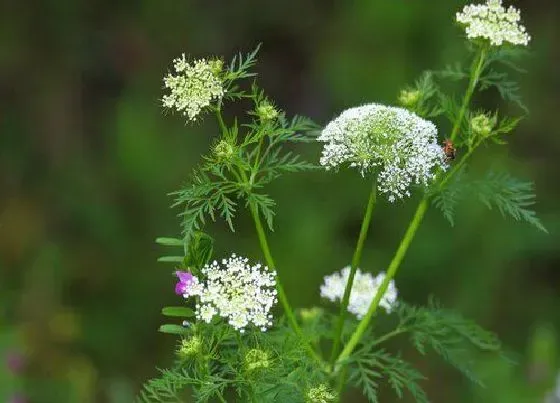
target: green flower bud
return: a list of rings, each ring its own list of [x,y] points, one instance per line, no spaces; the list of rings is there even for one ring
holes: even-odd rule
[[[314,307],[310,308],[304,308],[300,310],[300,314],[303,321],[306,322],[311,322],[319,318],[323,315],[324,311],[322,308],[318,307]]]
[[[313,388],[309,388],[306,394],[306,402],[311,403],[327,403],[335,401],[336,395],[329,390],[328,386],[324,384],[320,384],[319,386]]]
[[[213,74],[217,76],[218,75],[222,72],[223,66],[223,61],[220,59],[213,59],[212,61],[211,59],[208,63]]]
[[[246,368],[249,371],[253,371],[255,370],[268,368],[270,366],[269,355],[267,352],[259,349],[252,349],[247,352],[244,359]]]
[[[198,355],[201,351],[202,343],[201,339],[197,336],[193,336],[189,339],[184,339],[182,340],[177,353],[181,358],[185,359],[194,356]]]
[[[419,90],[415,90],[405,89],[406,90],[401,90],[401,91],[399,95],[398,100],[400,104],[401,105],[407,108],[414,108],[418,103],[421,97],[421,93]]]
[[[226,162],[231,160],[235,153],[235,145],[231,144],[228,140],[221,140],[213,147],[213,152],[216,158],[221,162]]]
[[[496,116],[489,117],[488,115],[484,114],[479,114],[470,119],[470,123],[471,129],[474,134],[478,136],[485,137],[489,136],[496,125],[497,121]]]
[[[256,112],[259,117],[262,121],[270,120],[274,120],[278,115],[278,112],[274,106],[267,101],[263,101],[257,108]]]

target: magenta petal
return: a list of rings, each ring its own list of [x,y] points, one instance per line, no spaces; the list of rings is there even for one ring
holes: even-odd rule
[[[185,292],[186,285],[182,282],[178,281],[175,287],[175,293],[178,295],[183,295]]]
[[[179,279],[180,282],[183,283],[189,283],[192,281],[193,277],[193,275],[189,272],[180,271],[176,271],[176,274]]]

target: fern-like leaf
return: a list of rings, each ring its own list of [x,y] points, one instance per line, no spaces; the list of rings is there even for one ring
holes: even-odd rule
[[[529,208],[535,204],[536,196],[534,192],[534,187],[532,182],[524,182],[512,177],[506,173],[498,173],[490,172],[485,179],[474,182],[471,186],[478,196],[479,200],[489,208],[497,208],[504,217],[509,216],[518,221],[524,221],[534,226],[544,232],[548,232],[536,214],[535,210]]]

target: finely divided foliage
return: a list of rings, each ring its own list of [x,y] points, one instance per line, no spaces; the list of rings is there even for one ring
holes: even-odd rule
[[[379,402],[385,391],[423,403],[430,401],[422,386],[427,380],[414,364],[432,352],[476,384],[484,384],[476,371],[475,359],[484,354],[503,356],[498,338],[454,311],[443,308],[431,298],[424,307],[406,304],[406,295],[397,294],[395,277],[428,207],[433,204],[453,226],[461,202],[469,197],[506,216],[547,231],[532,209],[535,199],[533,183],[515,179],[509,173],[490,170],[482,177],[470,171],[470,163],[481,145],[504,146],[523,116],[505,116],[497,110],[472,108],[472,98],[479,91],[495,89],[505,102],[513,102],[526,111],[511,73],[524,72],[518,65],[519,52],[512,45],[526,45],[529,39],[516,8],[505,9],[499,0],[488,0],[486,4],[467,6],[455,17],[465,30],[472,59],[468,68],[457,62],[441,71],[425,71],[413,85],[404,88],[398,95],[399,108],[372,103],[347,109],[321,130],[310,120],[303,117],[288,118],[256,83],[245,82],[253,77],[258,48],[246,56],[237,55],[226,68],[221,59],[188,60],[184,55],[173,61],[173,70],[165,78],[164,107],[183,114],[189,123],[213,112],[219,133],[184,187],[173,194],[181,218],[182,237],[157,238],[157,243],[175,251],[158,261],[172,263],[176,295],[184,297],[179,306],[166,307],[161,311],[170,321],[159,328],[161,332],[178,336],[175,364],[145,384],[138,398],[140,402],[225,401],[319,403],[343,401],[345,388],[357,387],[370,402]],[[276,268],[266,232],[273,229],[276,203],[265,187],[283,174],[322,168],[329,170],[357,168],[371,190],[351,265],[324,278],[319,295],[330,302],[321,307],[293,310],[282,286],[282,256]],[[379,192],[391,202],[412,198],[414,189],[421,200],[392,260],[380,271],[381,265],[368,272],[358,269]],[[249,260],[232,253],[221,259],[214,258],[214,239],[204,231],[208,222],[221,218],[233,232],[237,216],[249,212],[252,217],[263,257]],[[294,143],[314,143],[323,146],[319,165],[303,161],[293,149]],[[253,105],[246,115],[226,121],[221,113],[229,101],[250,100]],[[449,81],[466,85],[464,94],[449,92]],[[400,351],[387,341],[407,342],[414,348]],[[283,310],[283,317],[274,309],[277,301]]]

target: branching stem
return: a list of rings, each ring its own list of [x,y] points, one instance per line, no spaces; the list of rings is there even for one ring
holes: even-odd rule
[[[387,270],[386,275],[367,311],[366,315],[361,320],[351,337],[336,361],[342,364],[350,355],[354,350],[366,331],[391,281],[395,276],[406,253],[420,225],[429,205],[431,194],[426,194],[420,202],[412,219]],[[450,138],[454,140],[458,134],[459,129],[466,113],[484,67],[487,49],[482,47],[479,51],[477,56],[473,62],[468,88],[467,88],[459,114],[454,124]],[[471,155],[476,147],[472,147],[467,153],[442,180],[439,185],[440,189],[457,173]]]
[[[427,196],[422,199],[406,232],[398,247],[397,251],[390,264],[383,281],[379,287],[375,296],[367,312],[352,335],[349,341],[339,356],[337,361],[343,361],[349,357],[366,331],[373,316],[376,312],[380,302],[388,287],[390,282],[395,276],[400,265],[416,233],[428,207],[429,201]]]

